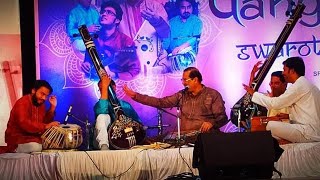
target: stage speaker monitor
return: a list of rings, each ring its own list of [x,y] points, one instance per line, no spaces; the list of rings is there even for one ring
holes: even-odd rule
[[[207,133],[199,134],[194,148],[193,157],[193,167],[198,168],[200,176],[202,180],[211,179],[244,179],[248,178],[259,179],[267,179],[272,177],[275,157],[274,143],[270,131],[265,131],[263,132],[253,132],[231,133]]]

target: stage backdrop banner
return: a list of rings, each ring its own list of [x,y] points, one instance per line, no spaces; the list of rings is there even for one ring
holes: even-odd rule
[[[139,11],[131,11],[137,13],[129,15],[130,9],[122,9],[125,13],[118,29],[134,40],[137,48],[137,52],[141,67],[140,72],[130,80],[116,79],[118,97],[127,101],[135,108],[145,125],[150,126],[157,124],[157,109],[134,102],[123,93],[122,87],[125,83],[131,88],[141,93],[159,97],[170,95],[184,88],[180,81],[183,68],[187,66],[195,66],[200,70],[203,76],[203,84],[219,91],[224,99],[227,114],[231,113],[230,109],[245,93],[241,83],[248,83],[251,70],[255,63],[266,59],[287,21],[286,11],[290,6],[287,0],[259,0],[255,1],[239,0],[198,0],[198,17],[202,23],[202,28],[197,27],[200,34],[194,34],[186,38],[195,38],[195,47],[194,52],[185,49],[183,58],[171,58],[171,72],[157,71],[149,65],[155,63],[154,55],[142,56],[141,50],[147,52],[154,47],[155,53],[159,52],[152,38],[155,29],[143,23],[144,19],[140,21],[141,26],[127,27],[125,22],[131,17],[139,17]],[[38,0],[38,35],[39,39],[38,46],[39,61],[37,65],[40,72],[39,78],[48,80],[53,86],[53,92],[58,98],[58,103],[56,119],[62,122],[65,117],[69,106],[73,105],[73,114],[84,120],[88,117],[90,122],[94,123],[93,105],[99,100],[99,93],[97,89],[97,82],[87,78],[81,68],[85,54],[72,45],[77,34],[68,35],[67,26],[67,18],[71,11],[77,4],[72,0],[58,0],[52,1]],[[316,0],[305,0],[306,9],[293,30],[258,91],[265,92],[269,89],[270,74],[274,71],[282,70],[282,63],[287,57],[300,56],[304,59],[306,66],[306,77],[320,88],[320,62],[319,58],[320,34],[319,28],[320,18],[320,2]],[[162,17],[171,17],[174,12],[166,1],[146,1],[155,3],[167,11],[158,11],[166,14],[158,14]],[[163,112],[163,123],[172,125],[167,130],[176,129],[176,118]],[[236,127],[231,123],[223,127],[223,131],[236,131]],[[102,0],[90,2],[99,10]],[[148,134],[154,134],[157,130],[148,130]],[[175,115],[176,109],[167,109]],[[180,31],[176,29],[171,29],[171,33]],[[79,123],[71,118],[70,123]],[[188,28],[181,28],[181,34]],[[126,3],[122,1],[118,3]]]

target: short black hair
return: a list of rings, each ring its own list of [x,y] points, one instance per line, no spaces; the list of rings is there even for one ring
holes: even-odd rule
[[[199,2],[197,2],[194,0],[177,0],[176,3],[176,8],[179,9],[182,1],[186,1],[190,3],[193,9],[193,14],[198,15],[199,13],[199,9],[198,8]]]
[[[289,58],[283,62],[283,65],[289,68],[289,69],[293,69],[299,76],[304,76],[305,74],[305,65],[303,59],[300,57],[292,57],[290,58]]]
[[[202,76],[200,72],[197,68],[193,67],[189,67],[185,69],[184,69],[183,73],[184,72],[190,71],[189,78],[193,79],[193,78],[197,77],[200,83],[202,82]]]
[[[53,93],[53,88],[51,86],[47,81],[43,80],[36,80],[33,87],[36,91],[37,90],[42,87],[44,87],[48,89],[49,89],[51,95],[52,91]]]
[[[120,20],[120,21],[122,20],[123,12],[120,6],[117,2],[115,2],[112,0],[111,1],[107,1],[103,3],[102,2],[100,13],[107,7],[110,7],[114,9],[116,13],[116,18]]]
[[[282,83],[285,83],[286,82],[282,73],[282,71],[276,71],[272,73],[271,76],[271,77],[274,76],[278,77]]]
[[[193,7],[195,6],[197,2],[194,0],[177,0],[176,3],[177,7],[180,7],[180,5],[182,1],[186,1],[190,3]]]

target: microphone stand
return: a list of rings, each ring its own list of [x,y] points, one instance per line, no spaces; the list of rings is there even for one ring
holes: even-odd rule
[[[90,129],[89,131],[90,124],[87,116],[85,121],[84,121],[80,119],[76,116],[70,112],[70,113],[67,114],[81,123],[85,125],[86,139],[87,144],[86,149],[88,152],[90,149],[90,145],[89,143],[90,137],[89,133],[90,135]]]
[[[180,148],[182,143],[181,140],[180,123],[180,114],[181,106],[179,106],[179,101],[182,100],[183,102],[183,96],[184,96],[186,92],[189,87],[185,87],[183,91],[182,89],[182,95],[177,104],[177,116],[176,114],[177,120],[177,131],[178,135],[177,136],[177,143]],[[181,105],[183,104],[182,102]]]
[[[163,127],[162,115],[162,111],[158,109],[157,112],[158,110],[158,135],[162,135],[163,129],[162,125]]]
[[[237,124],[238,132],[241,132],[241,105],[240,104],[236,104],[232,109],[231,107],[231,111],[233,111],[236,116],[237,114],[237,120],[238,126]]]
[[[178,136],[177,141],[179,147],[181,142],[180,127],[180,117],[179,116],[180,112],[180,108],[178,105],[177,110],[177,130]]]
[[[158,124],[155,126],[148,126],[148,129],[153,129],[157,128],[158,130],[158,135],[162,135],[163,133],[163,129],[164,127],[168,127],[171,125],[163,125],[162,117],[162,113],[165,112],[168,114],[172,115],[172,116],[176,117],[175,115],[161,108],[159,108],[157,109],[158,113]]]
[[[241,124],[240,126],[241,120],[241,111],[239,107],[238,112],[238,132],[241,132]]]

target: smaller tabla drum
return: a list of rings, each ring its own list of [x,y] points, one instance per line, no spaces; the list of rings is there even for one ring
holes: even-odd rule
[[[54,126],[47,130],[45,132],[41,137],[42,139],[42,143],[43,149],[75,149],[79,147],[82,144],[83,140],[81,127],[75,124],[65,124],[67,125]]]
[[[195,62],[196,53],[193,51],[191,47],[183,50],[182,51],[175,55],[169,54],[168,57],[169,62],[171,62],[171,68],[172,72],[174,72],[181,71],[190,66]]]

